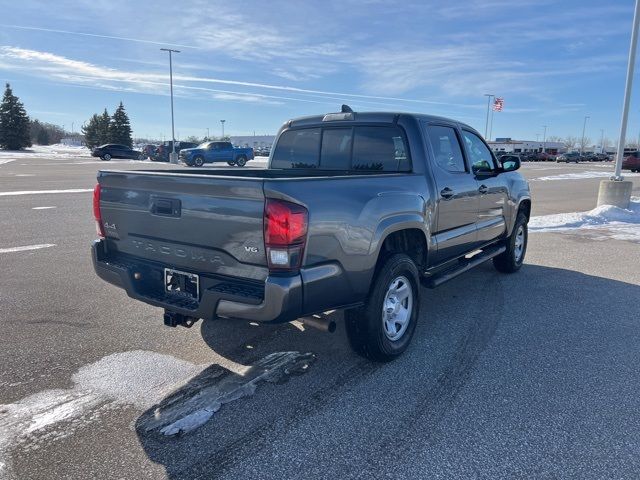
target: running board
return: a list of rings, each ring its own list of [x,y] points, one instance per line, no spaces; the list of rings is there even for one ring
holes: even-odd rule
[[[424,277],[421,280],[422,285],[428,288],[434,288],[450,280],[484,262],[506,251],[506,246],[495,246],[481,251],[480,253],[470,258],[461,257],[458,261],[458,264],[431,275],[432,276]]]

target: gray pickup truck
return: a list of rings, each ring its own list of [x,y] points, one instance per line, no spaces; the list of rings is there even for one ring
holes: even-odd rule
[[[164,324],[190,326],[199,319],[211,320],[221,317],[271,323],[286,322],[301,318],[310,325],[332,331],[336,325],[327,311],[345,309],[346,330],[351,344],[359,354],[383,362],[399,356],[407,347],[415,330],[420,302],[420,284],[431,289],[491,258],[500,272],[516,272],[522,264],[526,250],[531,201],[528,184],[518,172],[518,159],[498,163],[480,135],[473,128],[453,120],[421,114],[352,112],[346,105],[342,112],[288,120],[280,129],[267,169],[203,169],[100,171],[94,194],[94,213],[99,238],[92,247],[94,270],[103,279],[124,289],[130,297],[164,309]]]

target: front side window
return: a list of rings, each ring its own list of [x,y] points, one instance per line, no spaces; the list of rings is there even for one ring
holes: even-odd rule
[[[467,152],[469,156],[472,169],[473,172],[487,172],[495,170],[495,166],[493,160],[491,152],[483,141],[475,134],[469,131],[463,130],[463,137]]]
[[[428,137],[433,151],[436,164],[443,169],[455,173],[461,173],[466,171],[465,166],[464,159],[459,141],[454,128],[445,126],[429,126],[427,129]]]

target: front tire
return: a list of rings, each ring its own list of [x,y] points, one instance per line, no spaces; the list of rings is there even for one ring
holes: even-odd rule
[[[202,167],[204,164],[204,159],[202,156],[198,156],[194,158],[194,162],[193,162],[196,167]]]
[[[524,213],[519,212],[511,235],[506,241],[506,251],[503,253],[493,258],[494,267],[499,271],[503,273],[513,273],[519,270],[523,263],[527,248],[528,238],[527,218]]]
[[[420,299],[419,272],[413,260],[405,254],[393,254],[382,262],[377,268],[365,306],[345,311],[345,318],[347,335],[352,348],[360,355],[375,361],[387,362],[398,357],[407,349],[415,330],[419,311]]]
[[[245,166],[247,161],[246,157],[242,156],[240,156],[237,160],[236,162],[238,166],[243,167]]]
[[[112,157],[111,156],[111,155],[107,153],[108,154],[104,154],[101,158],[101,160],[106,161],[110,161]]]

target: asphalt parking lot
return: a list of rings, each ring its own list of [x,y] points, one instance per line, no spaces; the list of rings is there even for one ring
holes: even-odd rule
[[[516,275],[501,275],[488,263],[434,290],[423,290],[420,321],[407,354],[389,365],[368,362],[350,352],[341,322],[334,335],[306,329],[298,324],[260,326],[234,321],[199,322],[192,329],[163,327],[160,310],[135,301],[94,276],[88,249],[94,235],[90,192],[99,168],[141,169],[140,162],[100,162],[86,157],[50,158],[21,153],[0,161],[0,479],[150,478],[639,478],[640,470],[640,244],[621,240],[594,241],[573,234],[531,233],[525,266]],[[300,368],[285,368],[277,378],[256,383],[256,389],[221,406],[202,427],[181,436],[165,436],[151,426],[158,402],[170,409],[174,399],[191,399],[204,389],[241,384],[255,364],[269,355],[294,351],[311,354]],[[553,163],[524,164],[522,171],[531,182],[534,215],[582,211],[595,207],[599,180],[612,170],[611,164],[558,165]],[[640,176],[633,176],[635,196],[640,196]],[[167,169],[173,166],[145,162],[144,166]],[[33,193],[45,190],[64,191],[59,193]]]

